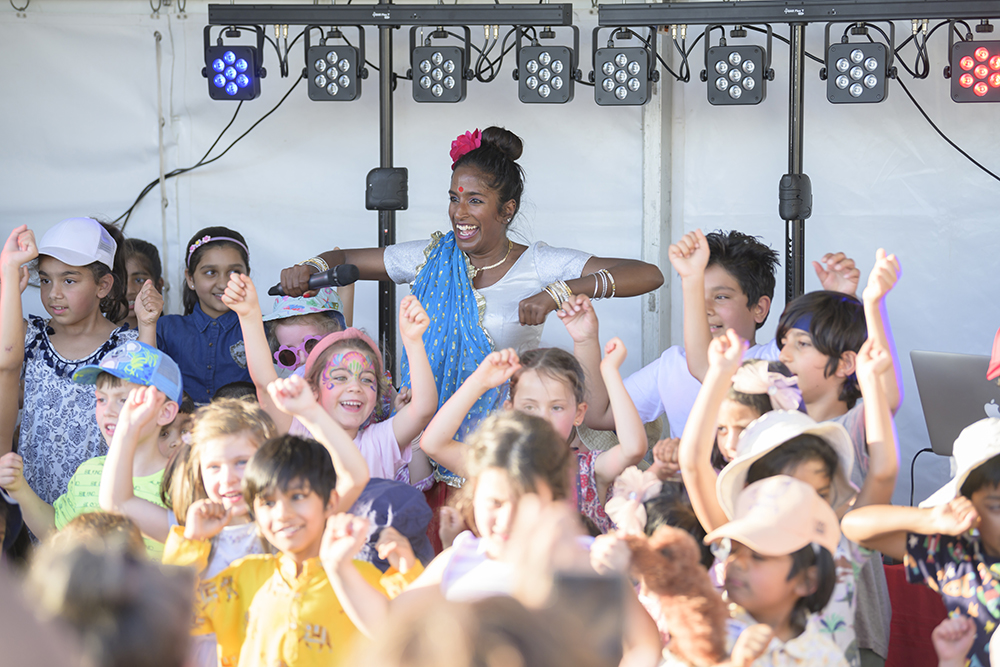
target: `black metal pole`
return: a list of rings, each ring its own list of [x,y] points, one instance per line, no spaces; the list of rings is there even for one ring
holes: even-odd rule
[[[791,23],[789,95],[789,166],[788,170],[790,174],[802,174],[803,162],[804,75],[805,71],[805,23]],[[805,232],[803,219],[786,221],[785,257],[786,275],[786,302],[804,294]]]
[[[392,31],[392,27],[379,27],[379,93],[380,115],[380,167],[384,168],[393,167],[393,146]],[[379,286],[379,337],[384,350],[386,368],[395,371],[396,351],[395,324],[395,311],[396,303],[395,284],[390,281],[380,281]],[[379,247],[386,247],[396,242],[395,211],[380,210],[378,214],[379,218]]]

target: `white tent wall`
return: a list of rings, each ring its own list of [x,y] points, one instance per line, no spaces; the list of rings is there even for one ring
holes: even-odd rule
[[[787,169],[787,48],[775,40],[775,78],[762,105],[742,108],[711,107],[697,75],[702,66],[700,45],[693,57],[693,82],[659,91],[665,109],[597,107],[589,87],[578,86],[575,100],[567,105],[522,105],[510,76],[512,57],[491,85],[470,82],[468,99],[458,105],[414,104],[404,80],[395,96],[395,164],[410,168],[410,209],[397,215],[397,240],[419,239],[447,226],[448,144],[460,130],[502,124],[524,137],[527,189],[517,227],[523,237],[611,256],[649,256],[650,248],[690,229],[740,228],[782,249],[784,225],[776,216],[777,181]],[[116,218],[158,173],[157,80],[163,103],[165,171],[192,164],[200,158],[232,116],[236,104],[211,101],[201,74],[206,3],[189,1],[182,19],[175,2],[153,17],[145,0],[33,0],[24,16],[0,7],[0,184],[0,234],[24,222],[40,233],[59,220],[78,214]],[[905,379],[906,400],[896,420],[902,447],[896,502],[908,502],[908,464],[916,451],[929,445],[908,355],[912,348],[988,354],[1000,315],[989,284],[996,272],[997,184],[941,140],[895,83],[885,104],[829,105],[816,63],[807,64],[804,166],[814,187],[814,215],[806,224],[806,250],[809,260],[838,249],[857,259],[864,281],[880,245],[901,256],[905,276],[890,297],[889,309]],[[379,163],[377,73],[372,71],[358,102],[311,103],[301,83],[282,106],[216,163],[167,182],[163,215],[158,187],[137,208],[125,232],[166,246],[169,312],[179,312],[183,244],[203,225],[226,224],[246,234],[254,273],[262,292],[282,267],[326,248],[375,245],[377,216],[363,208],[365,174]],[[946,134],[996,172],[1000,145],[997,105],[954,105],[940,73],[946,61],[944,29],[931,40],[931,77],[919,82],[902,73],[902,80]],[[641,365],[642,312],[653,302],[645,298],[599,303],[604,339],[619,334],[631,350],[624,373]],[[266,47],[263,96],[245,105],[219,147],[227,145],[284,96],[292,80],[280,78],[273,49]],[[663,340],[681,341],[680,285],[669,276],[660,297]],[[921,499],[948,477],[948,462],[927,454],[918,461],[915,498]],[[359,284],[355,321],[376,330],[376,287]],[[579,2],[574,16],[586,54],[596,17]],[[771,337],[784,301],[782,269],[772,313],[758,340]],[[406,30],[395,31],[395,72],[408,68]],[[570,345],[554,316],[546,327],[545,344]],[[807,32],[807,50],[822,54],[822,28],[814,25]],[[43,313],[35,289],[24,298],[27,312]],[[289,56],[292,75],[302,66],[300,43]],[[669,122],[658,141],[650,128],[661,117]],[[369,60],[375,61],[377,33],[368,31]],[[651,175],[662,163],[665,188]],[[660,230],[649,214],[662,209]],[[162,35],[158,65],[154,32]],[[810,271],[806,289],[819,287]]]

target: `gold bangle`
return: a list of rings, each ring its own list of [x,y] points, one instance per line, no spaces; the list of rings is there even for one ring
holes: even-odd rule
[[[317,272],[324,272],[329,270],[329,266],[326,261],[319,257],[312,257],[297,264],[297,266],[301,266],[306,265],[311,266],[317,269]]]
[[[552,284],[544,286],[543,291],[551,297],[556,304],[556,310],[560,310],[562,305],[559,301],[558,297],[553,288]]]

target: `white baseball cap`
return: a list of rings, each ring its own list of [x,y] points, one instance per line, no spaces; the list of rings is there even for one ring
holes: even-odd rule
[[[70,218],[60,222],[45,232],[38,246],[39,254],[50,256],[70,266],[86,266],[98,261],[112,270],[117,249],[117,243],[103,226],[93,218]]]
[[[1000,418],[984,418],[964,428],[954,442],[952,454],[955,459],[957,475],[925,500],[918,505],[922,508],[929,508],[947,503],[961,495],[961,488],[973,470],[1000,454]]]

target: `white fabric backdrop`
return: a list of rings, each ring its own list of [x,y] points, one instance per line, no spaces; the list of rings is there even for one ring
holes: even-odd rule
[[[209,100],[201,71],[205,4],[189,2],[185,19],[170,5],[156,18],[140,0],[34,2],[22,18],[7,6],[0,8],[0,221],[0,234],[26,222],[40,234],[57,221],[75,215],[118,216],[158,171],[157,72],[162,80],[166,171],[195,163],[227,123],[236,105]],[[929,445],[908,356],[912,348],[987,354],[1000,317],[993,293],[1000,186],[941,141],[895,83],[885,104],[829,105],[814,62],[807,64],[805,166],[814,186],[814,215],[807,223],[807,255],[813,260],[829,250],[842,250],[856,258],[865,278],[879,245],[901,255],[905,276],[888,304],[905,377],[906,399],[897,421],[903,451],[896,501],[909,495],[908,469],[913,453]],[[162,229],[158,188],[141,203],[125,231],[166,246],[171,313],[179,309],[181,247],[198,228],[216,223],[232,226],[248,236],[254,277],[265,288],[282,267],[325,248],[375,245],[377,216],[363,207],[364,175],[378,163],[377,74],[373,71],[356,103],[311,103],[301,83],[284,105],[217,163],[167,182],[166,230]],[[509,60],[494,84],[470,83],[467,101],[457,105],[414,104],[404,80],[396,94],[396,164],[410,168],[410,210],[398,214],[398,240],[411,240],[447,227],[448,145],[458,131],[503,124],[524,137],[527,189],[518,227],[526,240],[540,239],[605,255],[639,256],[642,206],[642,158],[661,150],[643,142],[640,109],[596,107],[590,88],[578,87],[575,101],[562,107],[518,103]],[[686,229],[740,228],[782,248],[783,224],[776,216],[777,181],[787,166],[787,51],[776,41],[775,78],[762,105],[746,108],[710,107],[697,75],[702,66],[699,47],[691,84],[673,84],[671,143],[670,215]],[[943,28],[931,42],[932,74],[926,81],[903,80],[950,138],[997,172],[1000,141],[997,105],[955,105],[940,74],[946,51]],[[623,370],[638,369],[640,300],[600,303],[604,339],[619,334],[633,352]],[[246,104],[220,146],[227,145],[280,99],[291,83],[279,77],[273,51],[268,46],[262,98]],[[927,454],[918,463],[916,498],[921,499],[947,478],[947,463]],[[356,322],[377,329],[375,285],[358,287]],[[680,285],[670,280],[673,338],[680,342]],[[575,11],[585,51],[595,18],[583,3]],[[405,30],[395,34],[395,71],[407,69]],[[783,274],[763,337],[772,335],[783,301]],[[569,345],[554,317],[546,330],[545,344]],[[822,51],[821,28],[808,31],[807,49]],[[26,311],[42,313],[36,290],[25,294]],[[292,72],[302,65],[301,46],[291,52]],[[158,71],[154,33],[161,33],[162,63]],[[376,34],[370,32],[369,59],[374,61]],[[806,288],[819,287],[810,273]]]

